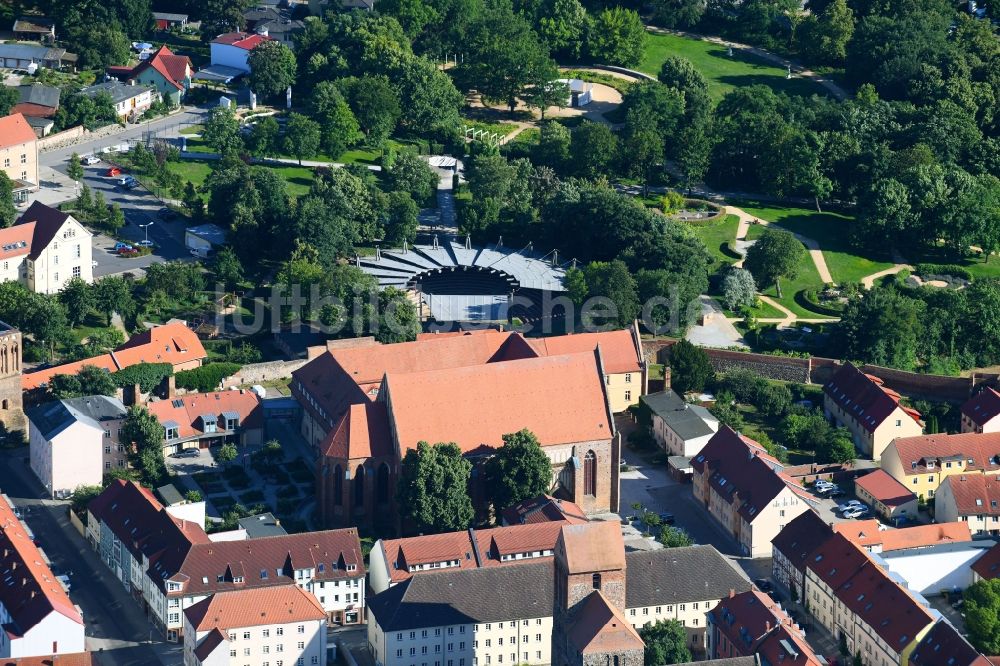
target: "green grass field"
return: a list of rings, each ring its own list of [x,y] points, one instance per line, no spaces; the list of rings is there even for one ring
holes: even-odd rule
[[[848,242],[853,216],[830,212],[820,213],[812,209],[771,205],[755,205],[751,202],[746,205],[737,204],[749,213],[795,233],[815,239],[819,244],[833,279],[837,282],[860,282],[863,277],[890,267],[892,263],[884,257],[873,257],[860,254]],[[751,233],[754,238],[762,231],[762,227],[751,226]]]
[[[730,58],[725,47],[702,40],[672,35],[648,34],[644,55],[637,69],[656,77],[662,64],[668,56],[675,55],[688,59],[707,79],[712,99],[717,102],[728,92],[735,88],[758,84],[767,85],[776,91],[793,95],[808,96],[815,94],[826,95],[826,90],[814,82],[800,78],[786,79],[786,71],[749,54],[737,50]]]
[[[714,272],[724,265],[732,264],[735,260],[724,252],[722,248],[729,242],[735,240],[738,224],[738,217],[734,215],[728,215],[722,220],[714,223],[702,225],[688,224],[688,228],[703,241],[715,262],[710,271]]]
[[[286,190],[290,196],[297,197],[308,192],[313,180],[313,173],[310,167],[289,166],[267,167],[279,174],[286,184]],[[169,169],[178,174],[186,181],[191,181],[196,186],[201,186],[211,171],[211,162],[190,160],[169,163]]]

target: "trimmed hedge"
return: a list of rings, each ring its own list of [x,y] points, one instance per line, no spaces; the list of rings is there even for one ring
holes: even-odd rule
[[[173,374],[173,365],[169,363],[140,363],[122,369],[112,374],[112,378],[118,387],[125,388],[138,384],[142,393],[148,393],[155,389],[166,378]]]
[[[803,290],[795,294],[795,299],[798,304],[803,307],[817,313],[837,317],[842,316],[844,308],[825,304],[820,302],[816,290]]]
[[[970,281],[974,279],[972,275],[966,268],[957,265],[924,263],[920,263],[915,266],[915,274],[922,277],[930,275],[948,275]]]
[[[207,364],[195,369],[183,371],[176,374],[176,387],[201,392],[208,392],[216,390],[220,385],[223,379],[232,375],[243,367],[239,364],[223,362]]]

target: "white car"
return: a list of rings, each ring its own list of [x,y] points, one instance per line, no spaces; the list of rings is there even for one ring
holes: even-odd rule
[[[154,247],[154,245],[153,241],[145,240],[141,240],[143,241],[138,241],[135,245],[139,247],[145,247],[150,248]]]
[[[98,163],[102,160],[94,155],[87,155],[80,160],[85,165],[93,165]]]
[[[866,505],[857,500],[849,500],[849,501],[842,503],[838,505],[837,510],[842,513],[856,508],[862,508]]]
[[[865,506],[860,506],[862,507],[857,507],[844,512],[842,514],[844,518],[854,519],[866,516],[869,514],[869,509]]]

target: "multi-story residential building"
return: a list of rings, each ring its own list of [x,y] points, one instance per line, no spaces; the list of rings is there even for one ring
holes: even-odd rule
[[[36,201],[11,227],[0,230],[0,281],[17,281],[36,293],[53,294],[61,290],[70,279],[79,278],[89,283],[93,281],[92,270],[92,234],[73,217]]]
[[[805,566],[811,553],[833,535],[832,528],[814,511],[808,511],[800,514],[789,522],[772,540],[772,577],[781,585],[790,590],[793,600],[804,600],[805,580]]]
[[[896,438],[920,435],[924,431],[919,412],[901,404],[899,394],[886,387],[880,378],[864,373],[847,361],[824,387],[824,409],[826,416],[838,425],[845,427],[852,433],[856,449],[872,460],[879,461],[885,448]]]
[[[806,491],[782,473],[782,465],[755,442],[738,434],[727,426],[723,426],[692,461],[693,474],[692,485],[695,498],[707,511],[740,545],[745,555],[752,557],[770,557],[772,552],[771,540],[793,519],[810,508]]]
[[[834,524],[831,530],[843,535],[870,553],[889,553],[900,550],[921,549],[938,545],[964,543],[973,540],[966,522],[944,522],[898,528],[890,528],[875,519],[846,521]]]
[[[566,619],[558,610],[560,595],[568,593],[559,573],[562,567],[580,568],[571,554],[569,564],[561,553],[585,550],[581,544],[565,548],[567,532],[583,537],[568,540],[590,545],[589,552],[582,552],[583,560],[599,553],[602,559],[622,558],[618,565],[587,575],[587,590],[614,584],[615,594],[621,594],[620,619],[629,628],[635,630],[659,620],[676,619],[684,624],[692,650],[704,652],[706,613],[732,590],[745,591],[751,586],[716,550],[707,546],[624,553],[620,528],[614,523],[561,524],[554,556],[507,566],[437,569],[419,572],[375,595],[369,602],[368,631],[369,647],[378,666],[407,666],[414,664],[465,666],[563,663],[552,654],[559,642],[557,625]],[[619,579],[608,572],[623,568],[625,576]]]
[[[85,650],[85,627],[81,612],[72,602],[14,511],[6,496],[0,495],[0,570],[3,576],[0,586],[0,658],[18,660],[24,658],[81,653]]]
[[[21,113],[16,113],[0,118],[0,167],[13,183],[14,203],[19,204],[26,203],[30,192],[37,190],[39,186],[37,149],[37,138],[35,132]]]
[[[21,375],[21,386],[24,391],[32,391],[45,387],[53,376],[61,374],[68,375],[76,374],[85,366],[93,366],[113,372],[141,363],[170,363],[175,373],[201,366],[207,354],[196,334],[181,321],[154,327],[136,335],[112,352],[83,360],[50,367]]]
[[[674,391],[668,390],[663,392],[642,396],[641,401],[649,410],[651,417],[652,433],[658,445],[671,456],[695,457],[719,429],[719,420],[703,407],[688,403]]]
[[[159,94],[153,86],[135,84],[134,80],[126,83],[114,79],[80,89],[80,94],[90,97],[95,97],[101,94],[106,94],[110,96],[116,114],[120,122],[135,122],[148,110],[153,103],[159,100]]]
[[[149,403],[146,407],[164,428],[164,454],[168,455],[184,449],[207,448],[229,442],[242,447],[259,446],[263,443],[263,411],[260,398],[254,391],[236,390],[187,394]]]
[[[147,58],[134,67],[108,67],[107,74],[125,83],[132,81],[152,88],[165,100],[169,99],[173,105],[178,106],[191,85],[194,70],[189,57],[174,54],[166,45],[162,45]]]
[[[237,590],[215,593],[184,610],[184,666],[236,666],[249,663],[261,665],[272,663],[305,666],[325,666],[327,654],[327,615],[315,597],[293,584],[273,587]]]
[[[369,556],[369,585],[376,594],[408,579],[418,572],[448,569],[468,569],[493,567],[552,557],[562,526],[570,521],[554,521],[545,523],[517,525],[480,530],[472,528],[460,531],[398,539],[380,539],[374,545]]]
[[[908,660],[908,666],[991,666],[991,660],[978,652],[947,619],[940,618],[910,654]]]
[[[935,518],[944,522],[957,521],[966,522],[972,534],[988,533],[995,535],[1000,534],[1000,481],[995,475],[969,474],[956,474],[947,477],[939,487],[934,499],[935,509]]]
[[[717,607],[707,614],[709,647],[708,652],[709,659],[727,659],[756,655],[762,658],[762,663],[792,666],[824,666],[827,662],[817,657],[811,647],[806,643],[804,631],[796,625],[778,603],[756,589],[737,594],[734,592],[721,600]]]
[[[933,499],[944,480],[954,474],[995,476],[1000,474],[1000,433],[965,433],[956,435],[938,434],[895,439],[884,452],[881,463],[882,469],[916,495],[929,501]]]
[[[119,430],[127,410],[118,398],[96,395],[50,402],[28,410],[30,466],[51,497],[66,497],[80,485],[100,485],[104,474],[109,470],[127,466],[127,453],[119,439]]]
[[[961,412],[961,433],[991,433],[1000,432],[1000,393],[991,387],[986,386],[977,394],[962,405]]]
[[[842,535],[836,534],[812,552],[806,564],[805,597],[810,612],[819,624],[845,643],[849,655],[860,655],[863,663],[880,666],[905,665],[910,655],[933,626],[938,614],[928,610],[926,601],[911,594],[900,581],[895,579],[868,555],[859,547]]]
[[[916,519],[918,512],[918,498],[907,488],[882,469],[877,469],[855,479],[855,488],[858,499],[870,505],[876,513],[889,521],[912,518]]]
[[[137,598],[142,599],[152,622],[172,641],[183,635],[183,610],[214,594],[241,589],[250,589],[295,584],[314,595],[333,623],[355,623],[363,621],[365,601],[365,569],[356,529],[333,530],[235,541],[211,541],[201,525],[175,516],[172,512],[185,513],[185,506],[163,508],[149,491],[133,483],[119,481],[112,484],[89,505],[88,537],[121,584]]]

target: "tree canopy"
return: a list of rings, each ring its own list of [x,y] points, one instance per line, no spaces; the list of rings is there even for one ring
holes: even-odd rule
[[[517,432],[503,435],[503,444],[489,460],[486,470],[494,511],[498,513],[518,503],[549,491],[553,480],[551,461],[541,448],[539,441],[529,429],[523,429]]]
[[[402,460],[400,478],[397,487],[397,504],[401,509],[401,516],[411,530],[422,533],[435,533],[467,529],[475,516],[467,488],[471,465],[463,456],[458,446],[452,443],[440,443],[432,445],[425,442],[419,442],[416,449],[409,449]]]

